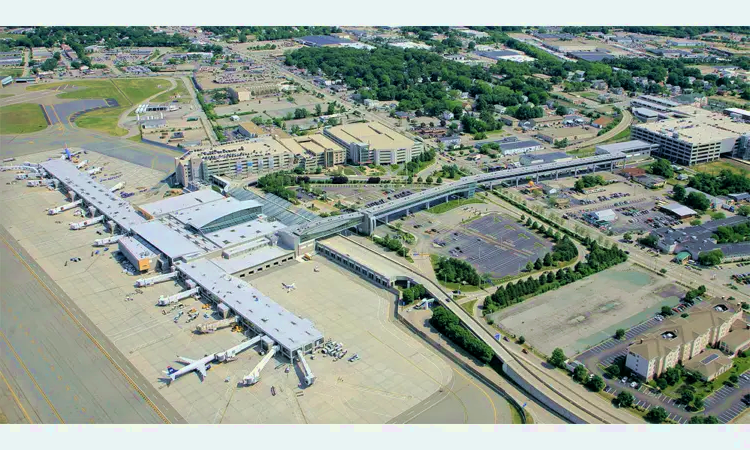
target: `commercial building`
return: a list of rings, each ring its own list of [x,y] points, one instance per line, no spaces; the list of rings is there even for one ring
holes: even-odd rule
[[[683,165],[692,165],[716,160],[723,156],[734,156],[745,159],[750,158],[750,125],[733,121],[727,117],[720,114],[701,113],[693,117],[638,124],[631,127],[632,136],[636,139],[658,145],[653,154]]]
[[[617,214],[611,209],[606,209],[600,211],[592,212],[591,215],[594,220],[601,222],[614,222],[617,218]]]
[[[678,203],[672,203],[660,207],[661,210],[682,220],[692,217],[697,215],[698,213],[692,209]]]
[[[191,181],[198,180],[210,182],[213,175],[239,178],[282,170],[291,170],[294,166],[294,154],[272,137],[264,137],[251,140],[204,148],[193,149],[180,156],[175,158],[175,173],[177,183],[183,186],[188,186]]]
[[[645,174],[647,175],[642,175],[634,177],[633,178],[634,181],[642,185],[647,188],[652,189],[660,188],[664,186],[666,182],[664,178],[652,175]]]
[[[723,338],[720,344],[719,348],[727,354],[731,356],[736,356],[741,351],[746,351],[750,349],[750,324],[742,320],[737,320],[732,326],[728,335]]]
[[[679,363],[685,363],[697,357],[700,361],[704,361],[704,356],[700,354],[709,346],[715,347],[728,334],[733,323],[742,317],[742,311],[738,306],[729,302],[720,301],[697,305],[687,318],[680,317],[667,319],[655,331],[639,336],[634,344],[629,346],[626,361],[626,366],[645,380],[649,380],[658,377],[668,369],[674,367]]]
[[[420,155],[425,147],[422,141],[410,139],[379,123],[370,122],[337,126],[323,129],[324,135],[345,148],[347,152],[347,158],[355,164],[366,164],[387,165],[407,162]]]
[[[595,154],[605,154],[624,153],[628,157],[633,157],[646,156],[650,155],[652,151],[656,149],[657,145],[638,140],[631,140],[631,141],[609,144],[599,145],[595,147]]]
[[[252,97],[252,92],[248,88],[244,87],[239,87],[235,88],[231,87],[227,89],[227,90],[230,97],[237,102],[242,102],[249,101]]]
[[[539,132],[535,137],[551,144],[553,144],[557,141],[567,139],[570,144],[594,137],[598,132],[597,128],[591,127],[587,129],[576,126],[570,126],[572,127],[556,128],[549,128]]]
[[[545,164],[552,163],[569,161],[573,159],[572,157],[564,153],[560,152],[551,152],[553,153],[539,154],[532,154],[534,155],[525,154],[520,157],[519,161],[522,166],[528,166],[540,164]]]
[[[295,160],[295,165],[309,172],[314,170],[318,167],[323,168],[328,168],[337,165],[344,164],[346,160],[346,150],[338,144],[322,134],[318,133],[309,135],[301,136],[278,140],[281,144],[294,154]]]
[[[518,140],[503,142],[498,142],[500,152],[505,156],[520,154],[524,154],[543,149],[543,145],[537,141],[528,139],[530,140]]]
[[[257,138],[263,136],[270,136],[270,133],[266,132],[264,129],[252,122],[242,122],[237,125],[237,132],[243,136],[249,139]]]
[[[355,42],[348,39],[339,38],[334,36],[324,35],[320,35],[318,36],[306,36],[294,39],[296,41],[302,44],[307,46],[316,47],[339,46],[343,44],[350,44]]]
[[[750,223],[750,219],[741,215],[727,218],[709,221],[704,224],[678,229],[668,227],[658,228],[650,233],[657,239],[657,248],[663,252],[671,254],[683,252],[688,252],[693,260],[697,260],[700,253],[718,249],[724,254],[724,262],[750,258],[750,242],[717,244],[713,236],[718,228],[722,226],[733,226],[742,223]],[[687,213],[687,211],[677,210],[681,213]]]
[[[750,121],[750,111],[742,109],[736,108],[726,108],[723,112],[730,117],[740,119],[746,121]]]

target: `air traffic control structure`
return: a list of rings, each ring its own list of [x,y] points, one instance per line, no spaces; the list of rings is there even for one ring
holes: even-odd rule
[[[275,353],[285,356],[293,363],[323,345],[324,337],[311,321],[297,316],[239,277],[278,265],[294,258],[293,251],[276,245],[278,232],[286,227],[281,223],[268,220],[262,215],[262,205],[255,201],[242,201],[207,190],[200,191],[162,200],[136,208],[67,160],[53,159],[29,168],[29,172],[58,179],[61,190],[68,194],[70,203],[49,210],[48,214],[59,214],[76,206],[88,212],[89,218],[70,227],[77,229],[102,221],[113,235],[93,242],[98,246],[118,243],[121,251],[128,259],[135,258],[134,266],[144,273],[151,269],[138,258],[145,253],[145,259],[160,261],[151,268],[159,268],[163,273],[150,278],[139,279],[135,285],[142,287],[170,280],[179,281],[187,290],[172,296],[159,298],[158,305],[167,305],[189,296],[199,296],[214,304],[225,318],[233,314],[237,321],[268,341],[267,349],[277,348]],[[306,383],[311,384],[314,378],[307,362],[303,361]]]

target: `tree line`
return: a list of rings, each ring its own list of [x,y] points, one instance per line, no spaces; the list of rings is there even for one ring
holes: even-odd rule
[[[551,271],[541,275],[537,278],[530,277],[524,280],[520,280],[514,283],[512,282],[498,288],[492,295],[485,298],[483,314],[487,315],[502,308],[522,301],[529,297],[541,294],[545,292],[559,288],[623,262],[627,260],[627,254],[614,244],[610,248],[602,247],[595,241],[585,238],[583,243],[589,251],[585,262],[578,262],[573,269],[568,268],[560,269],[555,272]]]
[[[435,264],[435,273],[438,280],[449,282],[461,283],[465,282],[470,285],[477,286],[481,284],[482,279],[473,266],[465,261],[456,258],[440,257]]]
[[[448,339],[471,354],[486,364],[492,360],[493,356],[493,352],[491,348],[481,340],[475,336],[468,330],[462,326],[458,317],[450,311],[441,306],[436,306],[430,319],[430,324]]]
[[[746,170],[740,173],[736,173],[725,169],[720,171],[718,175],[713,175],[706,173],[698,173],[689,179],[688,186],[706,193],[713,196],[725,195],[746,192],[750,192],[750,179]]]

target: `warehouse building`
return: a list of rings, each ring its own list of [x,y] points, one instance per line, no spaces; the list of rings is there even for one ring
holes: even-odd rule
[[[678,203],[671,203],[660,207],[661,210],[669,214],[682,220],[698,215],[698,213],[692,209]]]
[[[355,164],[363,164],[388,165],[408,162],[421,154],[424,148],[423,142],[410,139],[383,125],[375,122],[368,122],[337,126],[324,129],[324,135],[347,150],[347,158]]]
[[[733,121],[727,117],[719,114],[701,114],[694,117],[639,124],[631,127],[632,136],[636,139],[658,145],[658,149],[653,152],[656,156],[665,158],[673,162],[684,165],[692,165],[716,160],[723,156],[733,156],[745,159],[750,158],[750,125]]]
[[[300,167],[308,172],[314,171],[317,167],[324,168],[328,168],[337,165],[344,164],[346,159],[346,152],[344,148],[338,144],[322,134],[317,133],[310,135],[300,136],[284,139],[280,139],[279,142],[293,153],[295,158],[295,166]]]
[[[519,154],[524,154],[543,149],[543,145],[537,141],[533,140],[515,140],[517,141],[503,142],[499,142],[500,151],[503,156],[507,156]]]
[[[212,175],[234,178],[240,178],[283,170],[291,170],[294,166],[294,154],[272,137],[265,137],[241,142],[191,150],[180,156],[175,158],[175,174],[177,183],[183,186],[188,186],[193,180],[202,180],[209,183]]]

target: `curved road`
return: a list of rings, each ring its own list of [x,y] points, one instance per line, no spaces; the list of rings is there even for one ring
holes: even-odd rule
[[[615,136],[629,127],[632,122],[633,118],[632,114],[629,111],[622,109],[623,118],[616,126],[604,134],[596,137],[592,139],[566,148],[568,151],[592,146],[603,142]]]

